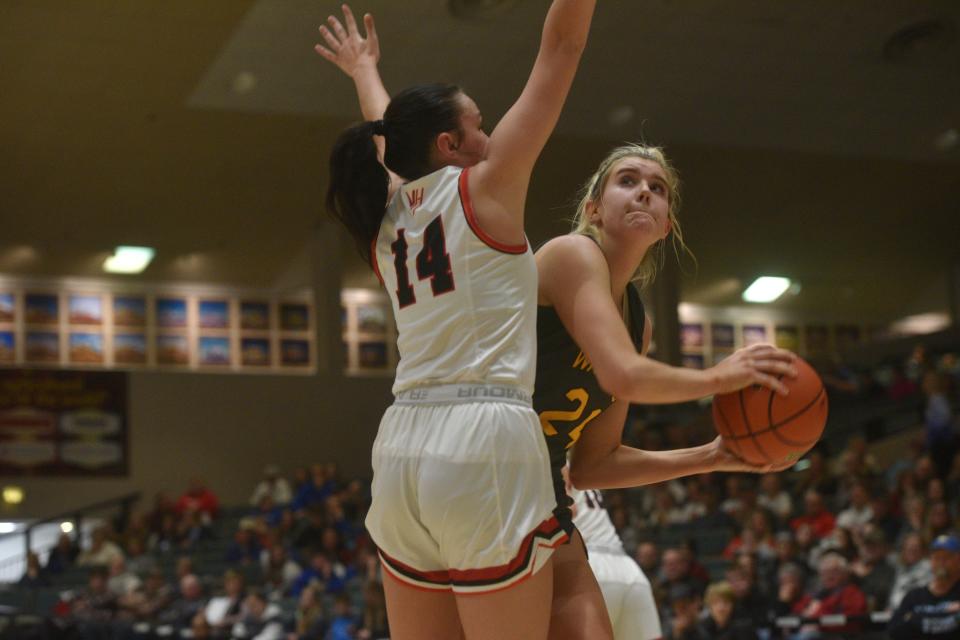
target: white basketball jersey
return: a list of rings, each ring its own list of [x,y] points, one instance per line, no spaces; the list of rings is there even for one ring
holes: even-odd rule
[[[574,500],[575,508],[574,524],[579,531],[588,549],[595,549],[611,553],[624,553],[623,543],[619,537],[606,509],[603,505],[601,492],[597,490],[589,490],[583,491],[572,489],[570,493]]]
[[[390,202],[373,247],[374,266],[391,299],[399,333],[398,348],[400,357],[393,394],[421,385],[471,382],[498,382],[514,384],[532,394],[535,375],[537,275],[533,255],[527,243],[517,246],[502,245],[485,234],[477,223],[467,189],[468,169],[447,167],[401,186]]]

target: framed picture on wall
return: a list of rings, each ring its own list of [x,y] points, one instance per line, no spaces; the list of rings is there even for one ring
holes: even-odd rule
[[[711,342],[714,349],[733,349],[735,344],[735,333],[733,324],[723,323],[711,323]]]
[[[198,304],[199,325],[201,329],[228,329],[230,324],[229,309],[229,303],[225,300],[200,300]]]
[[[309,331],[310,323],[309,305],[298,303],[284,303],[280,305],[280,329],[286,331]]]
[[[703,369],[705,365],[705,357],[701,354],[684,353],[681,357],[681,363],[683,367],[695,369]]]
[[[147,342],[145,334],[141,333],[116,333],[113,338],[114,362],[118,364],[131,365],[142,365],[147,363]]]
[[[60,345],[59,334],[55,332],[35,331],[28,331],[25,340],[26,359],[28,362],[41,363],[52,363],[59,362],[60,358]]]
[[[187,327],[187,302],[185,298],[167,297],[159,297],[156,301],[157,326],[163,328],[183,328]]]
[[[829,327],[826,325],[805,325],[805,332],[806,351],[809,356],[821,356],[829,353]]]
[[[200,336],[198,339],[198,360],[200,365],[207,366],[227,366],[231,364],[231,359],[230,338],[222,336]]]
[[[747,346],[768,341],[767,334],[767,330],[765,325],[755,324],[746,324],[742,326],[743,345]]]
[[[382,334],[386,333],[388,324],[387,315],[385,308],[379,305],[365,304],[356,306],[357,320],[357,331],[363,333],[378,334]]]
[[[241,339],[241,364],[245,366],[252,366],[256,367],[267,366],[271,365],[271,355],[270,340],[266,338],[255,338],[245,337]]]
[[[310,345],[308,341],[299,339],[282,339],[280,346],[280,354],[281,364],[285,366],[306,366],[310,364]]]
[[[55,325],[59,323],[59,298],[56,294],[34,293],[28,293],[25,297],[25,315],[26,323],[30,325]]]
[[[386,341],[369,341],[358,343],[358,366],[362,368],[378,369],[382,369],[388,366],[387,345]]]
[[[156,351],[157,363],[163,365],[168,365],[185,366],[189,364],[190,358],[189,343],[186,335],[178,334],[158,334],[156,337]]]
[[[0,292],[0,323],[14,323],[16,320],[16,307],[14,294],[7,292]]]
[[[777,347],[796,352],[799,350],[799,331],[797,327],[793,325],[779,325],[775,327],[775,344]]]
[[[260,301],[241,301],[240,306],[240,328],[246,330],[270,330],[270,308],[269,303]]]
[[[100,326],[103,324],[103,307],[101,295],[80,295],[72,294],[68,296],[68,324],[75,325]]]
[[[145,327],[147,314],[146,307],[146,299],[141,296],[118,296],[113,299],[113,326],[137,328]]]
[[[10,331],[0,331],[0,363],[13,363],[16,359],[16,342],[14,332]]]
[[[103,364],[104,360],[104,342],[102,334],[97,333],[71,332],[68,338],[68,359],[71,363],[78,364]]]
[[[681,323],[680,328],[680,339],[681,347],[685,349],[694,348],[702,348],[704,344],[704,328],[702,324],[698,323]]]

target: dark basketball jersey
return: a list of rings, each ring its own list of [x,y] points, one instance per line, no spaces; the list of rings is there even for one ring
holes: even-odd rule
[[[568,530],[572,528],[570,508],[572,502],[566,493],[560,471],[566,461],[567,450],[578,440],[584,428],[612,404],[615,399],[600,387],[590,362],[566,330],[553,307],[539,306],[537,322],[537,368],[533,406],[538,414],[549,451],[558,504],[557,517]],[[627,327],[637,351],[642,352],[645,319],[644,305],[634,285],[628,285],[626,293],[627,301]]]

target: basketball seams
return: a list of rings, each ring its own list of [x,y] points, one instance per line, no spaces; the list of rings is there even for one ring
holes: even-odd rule
[[[810,442],[800,442],[792,441],[779,434],[777,430],[781,427],[799,417],[812,407],[824,395],[825,389],[821,385],[821,388],[811,401],[798,411],[777,423],[771,423],[769,427],[756,431],[746,435],[731,435],[730,437],[734,439],[743,439],[773,431],[776,436],[783,442],[792,446],[804,446],[819,439],[819,436]]]
[[[757,434],[754,432],[747,413],[745,404],[744,389],[741,389],[738,393],[741,415],[749,436],[753,441],[753,443],[759,453],[769,462],[773,462],[773,461],[766,451],[760,444]]]
[[[742,449],[738,440],[734,435],[731,427],[724,413],[721,405],[718,404],[714,405],[721,420],[727,431],[730,435],[729,438],[726,434],[721,434],[725,441],[728,441],[735,447],[737,456],[742,458]]]

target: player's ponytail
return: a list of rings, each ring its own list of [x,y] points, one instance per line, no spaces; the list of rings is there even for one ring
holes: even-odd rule
[[[329,161],[330,177],[326,200],[326,205],[331,214],[344,225],[356,241],[358,250],[367,262],[371,263],[371,244],[379,229],[387,203],[389,183],[388,173],[379,160],[377,148],[373,139],[374,132],[380,123],[365,122],[351,127],[342,133],[335,142]]]
[[[437,170],[432,151],[436,137],[441,133],[453,131],[460,132],[461,90],[456,85],[428,84],[411,87],[397,94],[386,108],[383,120],[355,125],[341,134],[334,145],[330,159],[330,178],[326,201],[327,208],[348,230],[356,241],[359,251],[367,262],[371,262],[371,245],[379,230],[385,211],[389,194],[389,175],[379,160],[373,135],[382,135],[385,139],[384,165],[404,180],[412,181]]]

